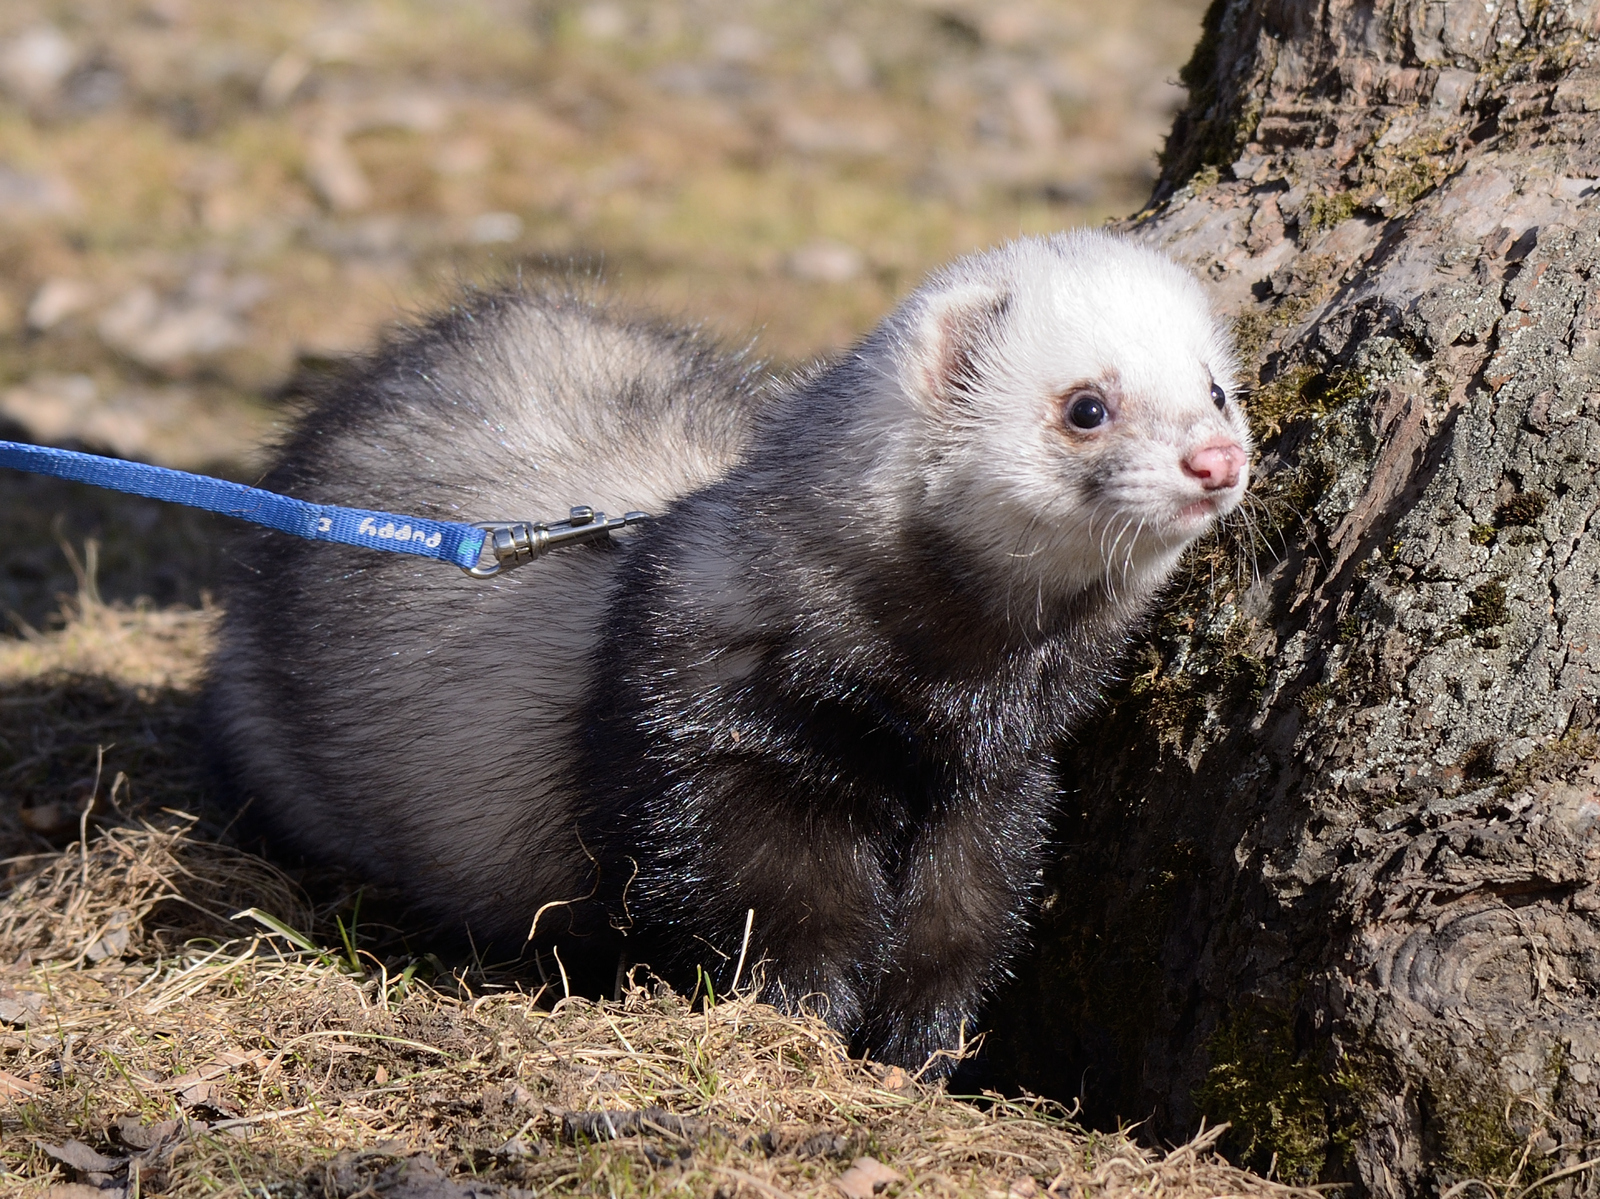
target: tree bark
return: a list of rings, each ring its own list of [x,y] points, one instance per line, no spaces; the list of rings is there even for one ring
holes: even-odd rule
[[[1471,1177],[1516,1188],[1592,1157],[1600,1134],[1600,298],[1600,75],[1595,0],[1216,0],[1185,78],[1192,100],[1171,134],[1156,202],[1127,227],[1195,267],[1237,319],[1259,448],[1252,514],[1196,556],[1099,725],[1081,734],[1063,764],[1067,805],[1035,953],[994,1011],[993,1061],[1032,1089],[1082,1101],[1091,1120],[1143,1120],[1159,1139],[1191,1136],[1200,1118],[1233,1122],[1227,1143],[1240,1160],[1293,1181],[1350,1181],[1379,1196],[1438,1194]],[[1599,1194],[1600,1171],[1578,1168],[1541,1194]]]

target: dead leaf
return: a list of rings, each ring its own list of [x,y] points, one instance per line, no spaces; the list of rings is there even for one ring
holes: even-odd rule
[[[271,1058],[264,1052],[259,1050],[254,1052],[224,1051],[216,1055],[212,1060],[212,1064],[220,1064],[229,1068],[248,1066],[258,1070],[264,1070],[271,1062]]]
[[[851,1199],[870,1199],[881,1192],[892,1182],[904,1181],[902,1175],[873,1158],[864,1156],[856,1158],[852,1165],[832,1184]]]
[[[132,938],[127,922],[129,918],[127,913],[120,911],[114,914],[113,922],[100,936],[90,943],[84,951],[85,958],[93,964],[111,958],[120,957],[127,949]]]
[[[43,1193],[43,1199],[120,1199],[125,1193],[124,1188],[116,1187],[106,1189],[82,1183],[58,1183],[47,1187]]]
[[[209,1081],[202,1081],[191,1084],[178,1092],[179,1101],[188,1108],[204,1108],[228,1118],[235,1118],[243,1115],[243,1109],[229,1097],[218,1083]]]
[[[45,1094],[44,1090],[29,1083],[8,1072],[0,1070],[0,1099],[9,1100],[37,1098]]]
[[[372,185],[346,142],[343,129],[331,123],[319,129],[308,138],[305,149],[305,163],[308,180],[332,209],[341,212],[353,212],[368,207],[373,197]]]
[[[518,1136],[510,1139],[491,1151],[496,1157],[516,1159],[537,1157],[543,1154],[543,1146],[537,1141],[530,1143],[525,1138]]]
[[[101,1154],[79,1141],[70,1140],[58,1147],[44,1142],[37,1142],[40,1148],[49,1156],[83,1173],[112,1173],[126,1166],[128,1158],[114,1158]]]
[[[26,1025],[36,1019],[43,1004],[43,997],[25,993],[12,997],[0,998],[0,1022],[15,1025]]]
[[[188,1106],[208,1106],[222,1113],[235,1116],[243,1113],[225,1095],[222,1089],[213,1084],[240,1067],[248,1066],[264,1071],[270,1064],[271,1059],[262,1051],[248,1052],[228,1050],[220,1052],[194,1070],[161,1082],[159,1086],[165,1090],[176,1091],[181,1101]]]
[[[159,1084],[162,1089],[182,1091],[199,1083],[212,1081],[224,1077],[229,1071],[247,1060],[243,1055],[224,1051],[193,1070],[166,1080]]]
[[[135,1116],[118,1117],[114,1124],[117,1139],[130,1148],[141,1151],[149,1150],[169,1140],[182,1127],[178,1120],[169,1120],[146,1126]]]
[[[1028,1175],[1021,1175],[1011,1181],[1006,1194],[1012,1199],[1034,1199],[1039,1190],[1036,1180]]]
[[[420,1155],[405,1160],[387,1170],[371,1183],[371,1189],[386,1199],[494,1199],[501,1199],[505,1190],[497,1185],[469,1179],[456,1180],[445,1174],[432,1158]]]

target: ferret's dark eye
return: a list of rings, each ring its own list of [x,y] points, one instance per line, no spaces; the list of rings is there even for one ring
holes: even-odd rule
[[[1212,400],[1218,409],[1221,410],[1225,408],[1227,399],[1225,391],[1218,385],[1213,383],[1210,390],[1210,395]]]
[[[1104,401],[1098,396],[1091,394],[1081,394],[1070,401],[1067,411],[1067,418],[1074,427],[1083,430],[1093,429],[1103,424],[1107,417],[1107,411]]]

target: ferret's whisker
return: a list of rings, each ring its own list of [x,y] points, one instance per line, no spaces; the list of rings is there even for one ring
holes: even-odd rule
[[[1138,541],[1146,525],[1146,518],[1142,516],[1131,540],[1123,561],[1123,581],[1126,585],[1128,573],[1131,569],[1133,559]]]
[[[1018,545],[1029,538],[1042,521],[1042,513],[1034,512],[1018,535]],[[1038,572],[1034,572],[1040,590],[1036,603],[1036,628],[1042,631],[1042,591],[1044,583],[1044,576]],[[1023,561],[1031,561],[1044,551],[1046,545],[1040,540],[1033,550],[1025,554],[1013,551],[1011,556]],[[1015,573],[1008,586],[1007,611],[1009,624],[1010,601],[1017,579]]]
[[[1107,538],[1111,536],[1113,520],[1108,519],[1100,540],[1100,561],[1107,564],[1111,559],[1111,551],[1114,547],[1114,542],[1108,549]]]
[[[1112,525],[1112,520],[1109,516],[1101,533],[1099,544],[1100,558],[1100,562],[1108,562],[1109,558],[1107,550],[1107,538],[1110,534]]]
[[[1250,492],[1246,492],[1241,509],[1250,513],[1253,526],[1256,530],[1256,543],[1261,551],[1272,551],[1273,534],[1281,531],[1270,523],[1271,513],[1264,500]],[[1280,536],[1279,543],[1281,547],[1286,547],[1286,540]],[[1259,513],[1259,521],[1254,515]]]
[[[1132,525],[1133,515],[1128,515],[1125,519],[1112,543],[1110,553],[1103,556],[1102,561],[1109,567],[1110,563],[1115,560],[1117,550],[1123,536]],[[1115,584],[1110,582],[1111,576],[1108,568],[1107,577],[1111,596],[1114,601],[1118,599]]]
[[[1018,581],[1018,572],[1008,572],[1005,579],[1003,611],[1004,622],[1009,628],[1013,624],[1012,605]],[[1028,522],[1018,531],[1010,549],[1006,551],[1006,557],[1014,559],[1020,557],[1019,550],[1036,516],[1031,516]]]
[[[1261,533],[1247,503],[1242,503],[1236,511],[1239,523],[1244,526],[1246,535],[1241,548],[1241,558],[1240,565],[1248,571],[1248,586],[1252,587],[1259,586],[1261,579],[1259,564],[1258,545],[1261,538]]]

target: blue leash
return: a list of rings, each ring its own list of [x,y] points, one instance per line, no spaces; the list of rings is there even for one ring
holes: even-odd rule
[[[573,508],[568,520],[547,525],[535,522],[487,522],[481,525],[408,517],[377,511],[316,504],[229,481],[136,462],[23,443],[0,441],[0,465],[213,511],[309,539],[417,555],[451,563],[476,578],[488,578],[561,545],[603,539],[615,528],[649,519],[637,511],[620,518],[609,518],[588,508]],[[486,547],[492,558],[483,561]]]

